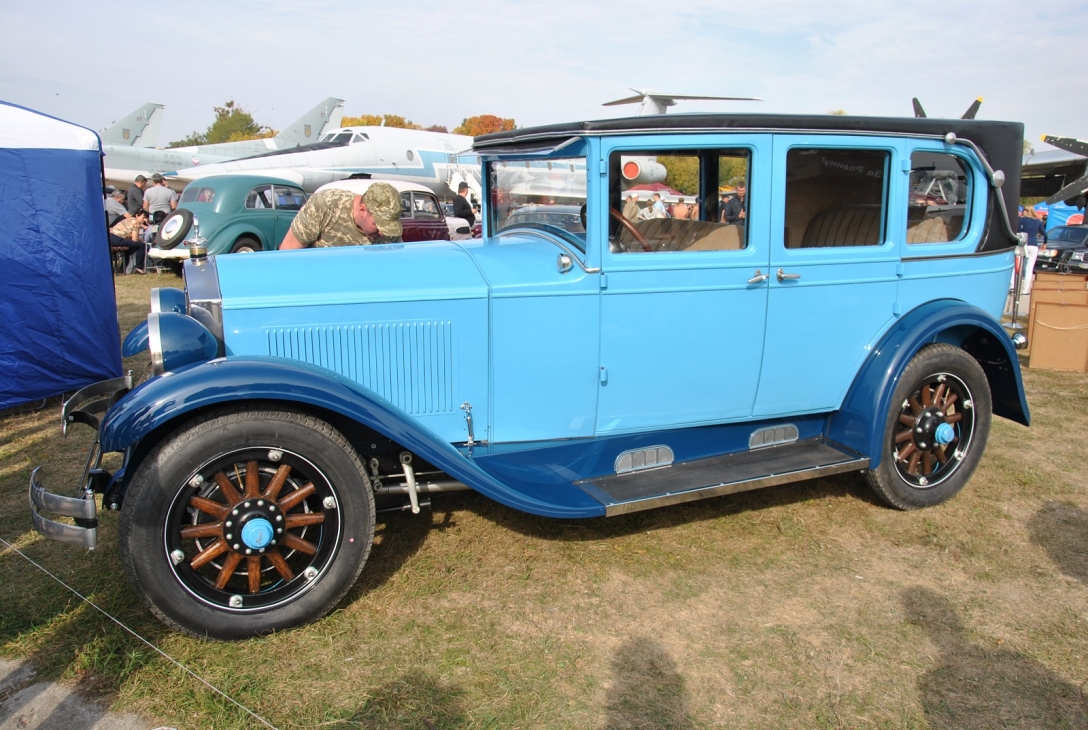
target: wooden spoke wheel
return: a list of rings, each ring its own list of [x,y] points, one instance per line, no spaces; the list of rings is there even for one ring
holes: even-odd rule
[[[975,424],[973,395],[966,383],[953,373],[933,373],[921,383],[908,398],[901,403],[892,447],[897,470],[904,480],[918,488],[930,488],[938,485],[953,474],[962,462],[963,455],[970,449]]]
[[[124,498],[119,529],[122,562],[135,591],[155,615],[173,627],[196,636],[223,639],[245,638],[313,621],[331,610],[350,588],[365,564],[374,535],[374,502],[363,464],[348,441],[328,423],[300,412],[232,407],[201,416],[161,439],[138,466]]]

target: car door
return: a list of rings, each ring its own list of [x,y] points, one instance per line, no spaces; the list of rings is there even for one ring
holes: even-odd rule
[[[275,209],[275,234],[266,241],[266,245],[269,250],[275,250],[286,235],[295,217],[306,201],[306,195],[302,189],[293,186],[277,184],[273,186],[273,201]]]
[[[766,343],[754,415],[760,417],[827,411],[839,406],[872,344],[893,320],[898,282],[900,232],[903,228],[902,205],[890,206],[890,186],[898,181],[891,171],[902,169],[897,142],[878,138],[775,135],[773,145],[774,182]]]
[[[443,240],[449,238],[449,230],[437,199],[433,194],[420,191],[412,191],[412,217],[420,232],[420,240]]]
[[[274,198],[271,184],[261,184],[252,188],[245,198],[245,221],[259,232],[265,244],[275,238],[276,232],[276,213],[273,202]],[[278,238],[274,247],[283,239]]]
[[[601,359],[597,433],[622,432],[712,423],[750,417],[755,400],[762,358],[767,294],[771,140],[769,135],[653,136],[641,141],[602,142],[602,183],[610,210],[609,246],[602,252]],[[684,189],[665,193],[667,197],[696,202],[696,220],[658,218],[644,205],[652,196],[652,183],[641,181],[666,176]],[[744,182],[748,185],[748,213],[743,224],[721,222],[721,194]],[[640,198],[638,216],[627,205],[636,193]],[[621,219],[625,206],[634,220]]]

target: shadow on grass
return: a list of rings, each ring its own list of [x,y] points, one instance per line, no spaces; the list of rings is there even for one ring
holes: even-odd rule
[[[1077,505],[1070,502],[1051,501],[1045,504],[1027,523],[1032,542],[1043,548],[1051,559],[1064,574],[1078,580],[1083,584],[1088,585],[1088,513]]]
[[[430,514],[425,510],[421,515],[414,515],[409,512],[393,512],[378,516],[378,527],[375,534],[381,537],[380,542],[373,547],[361,575],[342,603],[352,602],[362,595],[382,585],[400,570],[421,548],[430,533],[455,527],[452,510],[439,507]],[[441,515],[440,521],[434,520],[434,515]]]
[[[375,690],[358,708],[340,719],[323,722],[321,726],[332,730],[366,728],[380,729],[393,728],[417,728],[421,730],[438,730],[461,727],[465,722],[463,706],[464,690],[455,684],[451,684],[428,672],[413,670]]]
[[[574,542],[591,541],[675,527],[681,525],[823,499],[849,497],[886,509],[877,499],[860,474],[844,474],[829,477],[731,495],[608,518],[593,518],[581,520],[560,520],[537,516],[511,509],[472,492],[462,492],[440,495],[441,507],[451,510],[467,509],[503,527],[537,539]]]
[[[934,591],[919,586],[905,589],[902,595],[908,621],[923,627],[939,651],[939,666],[926,672],[917,680],[927,721],[935,728],[1083,728],[1087,719],[1077,687],[1061,679],[1038,662],[1021,653],[1003,649],[990,649],[971,643],[965,628],[948,599]]]
[[[612,683],[607,695],[607,716],[605,730],[640,729],[684,730],[695,727],[689,718],[688,699],[684,681],[671,658],[659,642],[648,637],[632,637],[623,643],[612,659]]]

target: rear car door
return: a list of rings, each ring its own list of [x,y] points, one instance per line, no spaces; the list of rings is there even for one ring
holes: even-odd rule
[[[306,195],[302,189],[292,186],[277,184],[273,186],[273,200],[275,208],[275,232],[273,237],[266,241],[266,249],[276,250],[290,228],[295,217],[306,201]]]
[[[895,318],[901,236],[902,205],[889,205],[889,185],[899,183],[892,171],[901,167],[899,144],[891,139],[838,136],[775,135],[773,144],[774,188],[771,216],[770,269],[766,340],[762,370],[753,415],[759,417],[827,411],[838,407],[872,344]]]

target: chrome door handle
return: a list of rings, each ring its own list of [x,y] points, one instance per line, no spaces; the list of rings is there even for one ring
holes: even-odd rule
[[[787,280],[797,280],[801,278],[801,274],[789,274],[785,273],[783,269],[779,268],[777,272],[777,278],[779,282]]]
[[[769,278],[769,274],[763,274],[760,269],[757,269],[753,278],[751,278],[746,282],[749,284],[756,284],[765,281]]]

